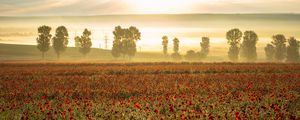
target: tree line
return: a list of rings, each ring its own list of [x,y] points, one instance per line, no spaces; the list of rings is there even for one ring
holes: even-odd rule
[[[255,32],[250,30],[243,32],[237,28],[229,30],[226,34],[227,42],[229,46],[228,55],[229,61],[236,62],[240,60],[248,62],[255,62],[257,59],[256,45],[258,41],[258,36]],[[291,62],[300,62],[299,52],[300,42],[293,37],[290,37],[287,41],[285,36],[281,34],[276,35],[272,36],[272,40],[270,44],[269,44],[264,48],[267,60],[267,61],[272,62],[284,62],[282,61]],[[190,50],[186,52],[185,59],[191,61],[198,61],[203,59],[207,57],[209,53],[209,37],[202,37],[202,41],[200,43],[201,51],[197,52]],[[182,58],[178,51],[179,49],[179,42],[178,38],[174,38],[173,43],[173,49],[174,53],[171,54],[171,59],[178,60]],[[168,56],[168,39],[167,35],[162,37],[163,52],[164,56]],[[288,42],[288,45],[285,43]]]
[[[54,38],[50,33],[52,28],[48,26],[44,25],[39,27],[38,28],[38,36],[36,40],[37,42],[37,48],[41,51],[43,60],[45,55],[45,53],[50,49],[51,39],[52,41],[52,46],[57,56],[57,59],[59,59],[62,52],[63,52],[66,50],[68,43],[69,36],[67,28],[64,26],[60,26],[56,29]],[[90,39],[91,33],[92,32],[87,29],[85,29],[82,34],[82,36],[77,36],[74,38],[75,42],[75,46],[80,50],[78,51],[84,55],[85,55],[89,52],[92,45],[91,38]]]
[[[237,28],[235,28],[230,30],[226,33],[226,37],[229,48],[228,53],[228,57],[232,62],[236,62],[240,60],[248,62],[254,62],[257,58],[256,45],[259,39],[257,34],[253,31],[250,30],[243,32]],[[280,62],[284,61],[289,62],[300,62],[299,53],[300,42],[293,37],[291,37],[287,40],[283,34],[278,34],[273,36],[272,37],[272,41],[264,48],[266,57],[267,60],[271,62]],[[141,40],[141,33],[137,27],[131,26],[128,28],[123,28],[120,26],[116,26],[113,32],[114,38],[111,53],[114,58],[118,58],[121,57],[130,59],[135,56],[137,51],[136,44],[137,41]],[[44,25],[38,28],[37,47],[42,53],[42,57],[44,60],[45,53],[50,49],[51,39],[52,41],[52,46],[57,56],[57,59],[59,59],[62,52],[66,50],[68,43],[69,36],[67,28],[63,26],[60,26],[56,29],[54,38],[50,33],[51,31],[51,27]],[[202,40],[199,45],[201,49],[200,51],[188,50],[184,56],[179,53],[179,39],[175,37],[173,40],[173,53],[170,55],[168,55],[168,48],[169,40],[168,36],[162,36],[162,45],[163,53],[166,57],[170,57],[174,60],[180,60],[184,58],[190,61],[200,61],[204,59],[209,55],[210,47],[210,37],[202,37]],[[92,32],[85,28],[81,36],[77,36],[74,38],[75,46],[83,56],[89,53],[92,45],[91,37]],[[285,43],[288,42],[288,45]]]

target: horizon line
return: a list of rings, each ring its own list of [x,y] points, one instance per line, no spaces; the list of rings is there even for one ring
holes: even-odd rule
[[[274,13],[270,12],[262,13],[258,13],[252,12],[254,13],[162,13],[160,14],[160,13],[138,14],[139,13],[133,14],[102,14],[84,15],[4,15],[0,15],[0,17],[88,17],[105,16],[141,16],[146,15],[144,16],[150,15],[148,16],[154,15],[300,15],[300,13],[286,12],[282,13],[278,12]]]

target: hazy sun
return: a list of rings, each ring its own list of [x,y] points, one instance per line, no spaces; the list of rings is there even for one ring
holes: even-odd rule
[[[129,2],[129,4],[134,11],[135,9],[135,12],[145,14],[154,14],[169,13],[173,13],[185,11],[189,11],[191,9],[191,5],[194,3],[190,1],[196,1],[194,0],[128,0]],[[188,1],[190,2],[187,2]]]

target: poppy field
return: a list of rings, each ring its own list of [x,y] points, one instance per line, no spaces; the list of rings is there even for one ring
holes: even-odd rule
[[[300,119],[300,64],[258,63],[53,63],[44,63],[0,63],[0,119],[37,119],[41,120],[46,119],[66,119],[70,120],[81,119],[89,119],[93,120],[100,119],[150,119],[148,120],[191,119],[234,119],[238,120],[251,119],[262,119],[273,120],[286,119],[295,120]]]

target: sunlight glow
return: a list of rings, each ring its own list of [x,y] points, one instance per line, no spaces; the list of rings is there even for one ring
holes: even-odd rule
[[[188,11],[192,11],[192,5],[196,2],[204,3],[210,1],[208,0],[184,0],[186,1],[180,0],[128,0],[128,1],[131,6],[135,11],[136,12],[140,14],[157,14],[174,13],[178,13]]]

